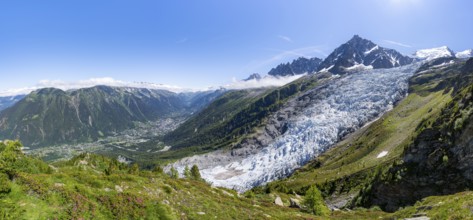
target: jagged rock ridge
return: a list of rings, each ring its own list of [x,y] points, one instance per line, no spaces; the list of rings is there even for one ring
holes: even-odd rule
[[[368,40],[362,38],[356,35],[353,38],[333,51],[319,66],[318,71],[328,71],[335,74],[341,74],[352,71],[366,69],[374,69],[398,67],[409,64],[413,62],[413,58],[405,56],[394,50],[381,47]]]
[[[271,69],[268,73],[268,75],[275,76],[288,76],[297,75],[301,74],[308,73],[308,74],[316,72],[319,66],[322,61],[321,59],[315,57],[313,58],[309,58],[301,57],[299,58],[294,60],[290,63],[284,63],[280,64],[276,67]]]

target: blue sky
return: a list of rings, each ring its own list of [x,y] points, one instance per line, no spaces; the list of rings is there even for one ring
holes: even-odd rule
[[[446,45],[456,51],[473,48],[473,12],[473,1],[465,0],[303,0],[210,0],[188,1],[174,0],[170,1],[130,0],[49,0],[35,1],[16,0],[12,1],[0,1],[0,90],[34,85],[43,80],[77,81],[92,78],[110,77],[125,81],[143,81],[197,88],[228,83],[233,78],[242,79],[255,72],[264,74],[279,63],[289,61],[299,56],[316,56],[322,58],[338,46],[357,34],[385,47],[396,49],[405,54],[412,54],[415,50]]]

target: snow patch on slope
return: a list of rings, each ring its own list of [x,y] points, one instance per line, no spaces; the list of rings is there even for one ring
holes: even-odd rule
[[[371,49],[365,52],[364,51],[364,55],[367,55],[376,50],[379,49],[379,46],[377,45],[375,46]]]
[[[326,72],[333,68],[335,66],[333,65],[329,66],[331,67],[325,68],[324,68],[317,72]]]
[[[318,94],[316,98],[302,112],[287,122],[288,128],[284,134],[276,138],[266,146],[254,154],[229,162],[221,160],[222,156],[217,153],[211,153],[184,159],[174,165],[179,171],[185,167],[182,161],[195,162],[200,160],[206,162],[206,166],[200,166],[202,177],[215,185],[244,191],[256,186],[290,175],[296,169],[302,166],[329,148],[343,137],[375,119],[392,108],[394,103],[403,98],[406,94],[408,85],[407,80],[419,66],[415,64],[397,68],[370,70],[354,73],[334,79],[306,93]]]
[[[383,151],[377,155],[377,158],[381,158],[386,156],[388,153],[388,151]]]
[[[365,66],[365,65],[361,63],[362,64],[356,64],[350,67],[346,67],[345,70],[348,71],[359,71],[373,69],[373,66],[371,65]]]

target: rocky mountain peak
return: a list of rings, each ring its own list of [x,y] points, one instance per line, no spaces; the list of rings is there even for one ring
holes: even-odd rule
[[[334,50],[320,65],[318,69],[320,71],[326,71],[337,74],[342,74],[356,70],[369,69],[391,68],[409,64],[413,62],[412,58],[405,56],[394,50],[381,47],[369,40],[363,38],[358,35],[354,35],[351,39]]]
[[[354,35],[349,41],[345,43],[358,48],[361,49],[367,49],[372,48],[377,45],[375,44],[369,40],[362,38],[358,35]]]
[[[247,78],[243,80],[245,81],[256,80],[260,80],[262,78],[260,74],[258,73],[254,73],[252,74]]]

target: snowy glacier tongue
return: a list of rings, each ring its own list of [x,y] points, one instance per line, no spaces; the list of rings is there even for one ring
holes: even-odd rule
[[[397,102],[405,96],[408,86],[407,80],[417,68],[417,64],[397,68],[370,70],[350,74],[333,80],[308,92],[316,94],[321,98],[316,99],[296,117],[292,118],[288,121],[288,129],[284,134],[278,137],[271,143],[258,152],[240,160],[201,169],[202,176],[213,185],[236,189],[242,191],[289,175],[297,168],[302,166],[337,142],[344,136],[352,132],[378,117],[393,107],[393,103]]]

